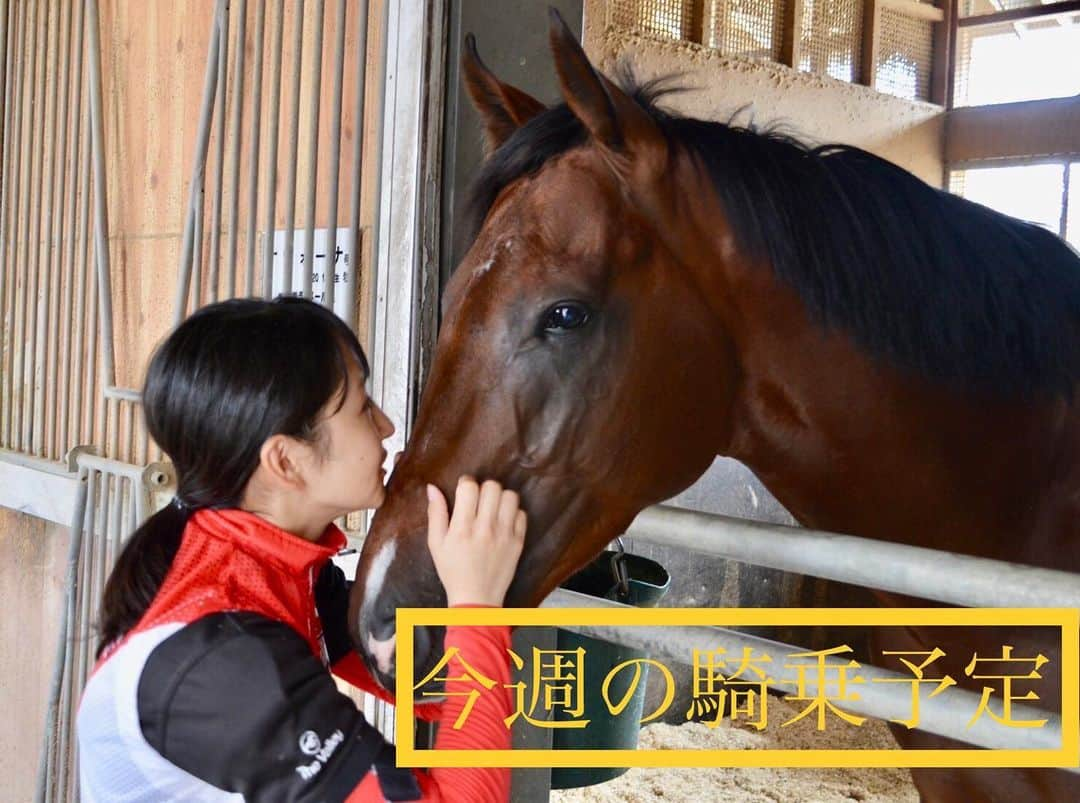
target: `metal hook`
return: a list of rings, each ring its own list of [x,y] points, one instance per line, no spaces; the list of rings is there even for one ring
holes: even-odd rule
[[[629,580],[629,573],[626,564],[626,552],[621,535],[615,539],[616,551],[611,560],[611,567],[616,582],[617,594],[620,598],[628,598],[630,593]]]

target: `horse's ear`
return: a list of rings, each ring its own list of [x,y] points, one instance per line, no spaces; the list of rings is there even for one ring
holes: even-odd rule
[[[659,141],[660,133],[651,116],[630,96],[594,69],[583,49],[557,10],[550,7],[550,40],[555,64],[564,99],[571,110],[584,125],[596,142],[612,151],[623,151],[630,142]]]
[[[502,82],[489,70],[479,57],[474,36],[470,32],[465,39],[465,51],[462,62],[467,90],[484,124],[486,149],[488,154],[492,153],[518,128],[545,109],[544,105],[523,91]]]

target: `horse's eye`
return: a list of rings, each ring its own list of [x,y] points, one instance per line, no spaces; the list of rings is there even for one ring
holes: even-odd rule
[[[543,322],[543,328],[545,332],[554,333],[577,329],[583,326],[589,319],[589,309],[584,305],[577,302],[560,302],[551,308],[547,313]]]

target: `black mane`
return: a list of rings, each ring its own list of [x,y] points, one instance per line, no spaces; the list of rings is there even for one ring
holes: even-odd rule
[[[903,368],[964,389],[1004,396],[1063,395],[1069,397],[1080,377],[1080,256],[1054,234],[932,187],[897,166],[858,148],[834,144],[811,148],[787,136],[734,125],[681,117],[657,108],[655,101],[663,92],[654,84],[627,90],[659,125],[671,147],[693,154],[708,171],[744,254],[769,261],[779,278],[794,288],[820,325],[842,329],[866,350]],[[485,163],[472,187],[463,235],[474,240],[498,192],[519,178],[537,172],[549,159],[586,143],[586,130],[564,104],[549,108],[516,131]]]

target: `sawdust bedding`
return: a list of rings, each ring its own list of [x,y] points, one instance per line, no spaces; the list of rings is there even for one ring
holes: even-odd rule
[[[698,803],[705,800],[721,800],[730,803],[918,803],[919,798],[907,769],[845,768],[810,769],[804,768],[704,768],[633,768],[618,778],[594,786],[551,792],[551,803]],[[839,749],[896,749],[896,743],[885,724],[869,719],[857,728],[835,720],[828,722],[824,735],[816,730],[813,714],[783,729],[778,725],[799,713],[804,703],[796,704],[774,697],[769,700],[769,726],[762,732],[741,723],[724,722],[713,729],[698,721],[679,725],[660,723],[645,726],[640,732],[639,749],[805,749],[809,747]]]

